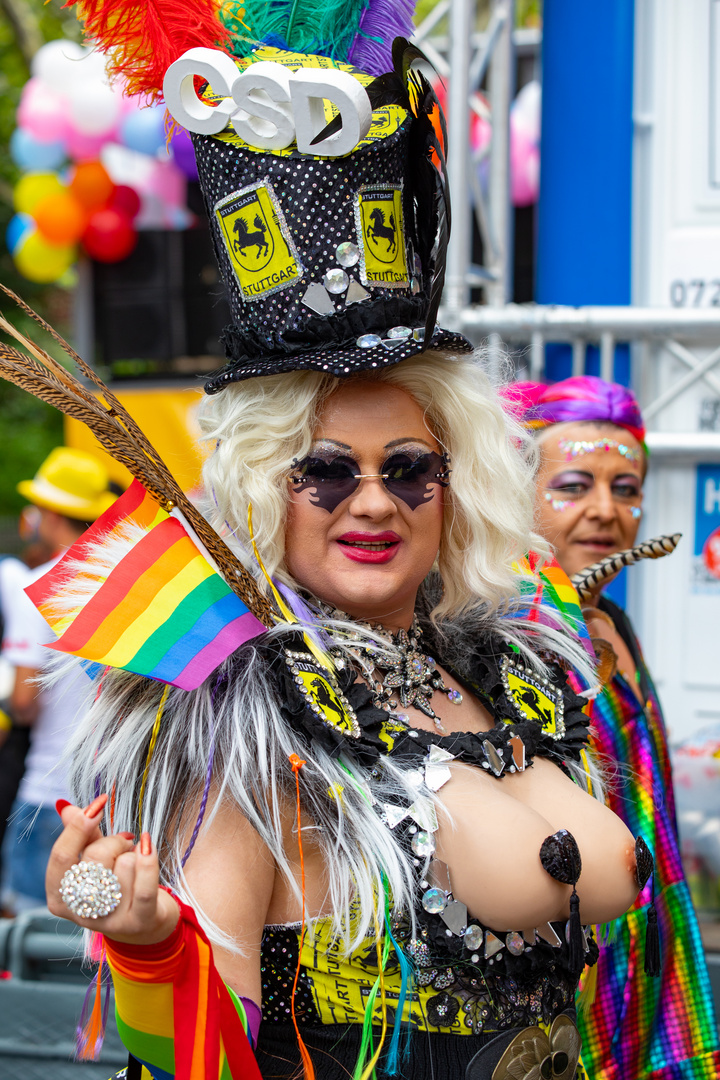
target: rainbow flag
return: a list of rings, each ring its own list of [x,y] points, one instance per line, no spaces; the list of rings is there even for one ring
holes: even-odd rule
[[[164,511],[137,480],[126,491],[65,554],[51,570],[25,591],[59,638],[50,647],[101,665],[119,668],[188,690],[196,689],[238,646],[264,632],[266,628],[227,585],[181,519]],[[145,533],[109,572],[101,569],[88,558],[92,549],[118,536],[131,524],[141,527]],[[53,598],[73,589],[73,582],[80,578],[97,582],[96,591],[70,612],[58,612]]]
[[[571,633],[578,637],[595,664],[596,657],[582,612],[578,595],[568,576],[555,559],[540,566],[538,555],[531,551],[529,555],[515,564],[524,579],[521,585],[521,594],[532,602],[526,617],[543,622],[542,614],[536,606],[541,603],[555,607]]]

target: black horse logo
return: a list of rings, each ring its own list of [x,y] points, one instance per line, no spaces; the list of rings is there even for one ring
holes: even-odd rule
[[[267,226],[259,212],[254,219],[254,230],[250,228],[246,220],[242,217],[238,217],[233,224],[233,231],[235,235],[233,242],[235,252],[244,252],[249,248],[256,247],[256,257],[266,256],[269,251],[269,245],[266,238]]]
[[[385,213],[380,208],[376,207],[370,212],[370,223],[367,228],[367,237],[378,246],[381,240],[385,240],[387,244],[385,251],[385,255],[394,255],[396,248],[396,227],[394,215],[391,213],[389,217],[389,226],[385,222]]]
[[[542,718],[543,722],[543,727],[552,725],[554,721],[554,715],[552,711],[542,707],[538,693],[534,688],[527,686],[518,696],[518,701],[523,704],[538,717]]]
[[[337,714],[339,725],[345,726],[347,719],[345,712],[335,696],[331,694],[325,681],[319,677],[315,677],[309,685],[309,689],[316,702],[321,708],[332,711]]]

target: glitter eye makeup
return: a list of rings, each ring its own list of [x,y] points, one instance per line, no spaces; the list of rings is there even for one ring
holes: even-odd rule
[[[581,497],[587,493],[592,487],[594,483],[594,479],[591,474],[577,470],[567,470],[550,479],[547,484],[547,489],[555,491],[561,491]]]
[[[592,441],[562,439],[558,443],[559,450],[564,453],[566,461],[572,460],[576,457],[599,451],[617,450],[626,460],[634,464],[639,463],[641,458],[640,451],[609,438],[602,438]]]
[[[545,500],[549,503],[554,511],[561,512],[576,505],[574,501],[570,500],[564,500],[553,495],[552,491],[545,491],[544,496]]]

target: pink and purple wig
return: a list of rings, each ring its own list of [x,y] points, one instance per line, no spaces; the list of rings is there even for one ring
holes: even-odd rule
[[[505,388],[503,394],[510,410],[526,427],[537,430],[559,423],[580,422],[609,423],[628,431],[645,447],[645,428],[640,410],[633,393],[627,388],[594,376],[575,376],[551,385],[526,382],[515,383]]]

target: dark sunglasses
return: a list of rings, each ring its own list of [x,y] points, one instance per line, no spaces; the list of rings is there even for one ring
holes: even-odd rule
[[[356,462],[345,454],[311,455],[299,461],[294,461],[289,479],[295,493],[311,488],[311,501],[330,513],[354,493],[363,479],[381,479],[386,489],[413,510],[434,497],[432,485],[448,486],[450,477],[449,456],[431,451],[420,455],[413,455],[406,452],[394,453],[385,460],[379,474],[362,474]]]

